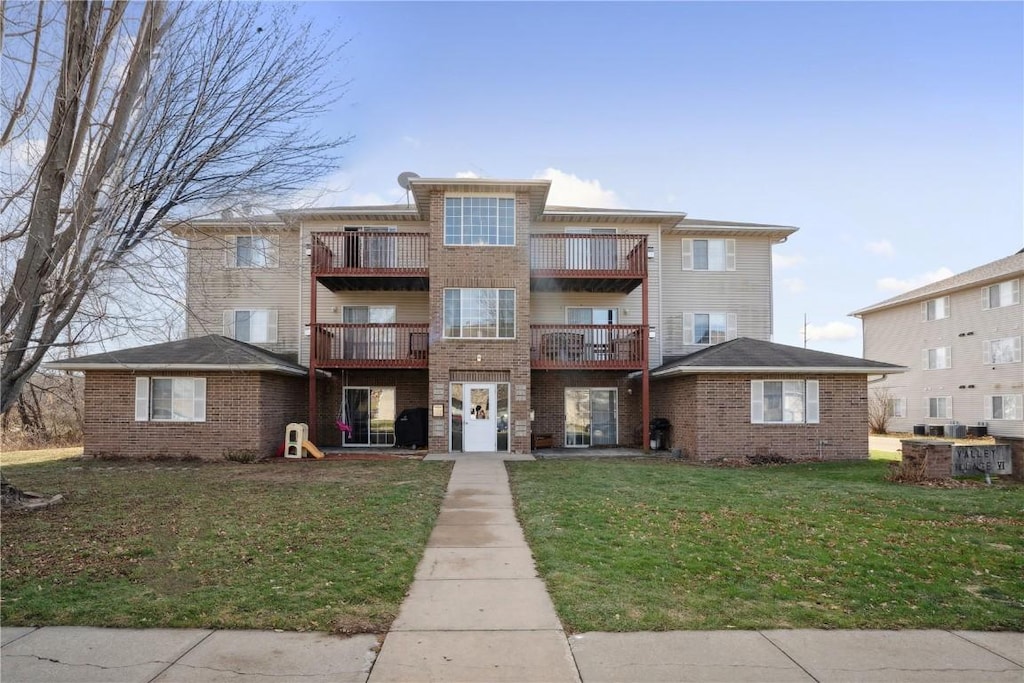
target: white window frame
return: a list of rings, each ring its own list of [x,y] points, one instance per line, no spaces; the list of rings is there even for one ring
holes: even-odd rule
[[[782,425],[805,424],[820,424],[820,392],[818,380],[795,380],[773,379],[771,380],[750,380],[750,392],[751,424],[773,424]],[[779,420],[771,420],[765,419],[765,384],[781,384],[782,394],[782,412]],[[801,401],[801,419],[786,419],[786,401],[787,395],[791,398],[797,395],[798,390]]]
[[[928,370],[939,370],[952,368],[951,347],[940,347],[928,348],[923,350],[923,369]],[[935,363],[932,363],[933,351]],[[940,358],[942,362],[940,365]]]
[[[696,312],[683,312],[683,345],[710,346],[719,343],[732,340],[737,338],[737,315],[731,312],[715,311],[700,311]],[[696,319],[697,315],[709,315],[709,337],[707,342],[701,342],[696,339]],[[711,322],[710,316],[724,316],[724,339],[717,341],[712,341],[714,332]]]
[[[924,398],[925,410],[925,416],[929,419],[952,419],[953,413],[951,396],[931,396]],[[932,405],[932,401],[944,400],[946,409],[943,414],[933,414]]]
[[[443,223],[442,227],[445,246],[508,247],[515,247],[517,231],[516,208],[516,203],[514,195],[496,194],[478,195],[446,194],[444,200]],[[466,210],[465,201],[474,199],[495,200],[499,218],[502,202],[511,202],[512,212],[511,242],[500,242],[501,235],[499,224],[495,224],[494,228],[496,241],[492,242],[467,241],[465,227]],[[448,228],[449,212],[449,200],[459,200],[460,204],[459,223],[459,239],[450,241]]]
[[[736,239],[709,238],[682,238],[682,252],[681,265],[683,271],[710,272],[724,272],[736,270]],[[695,262],[695,242],[708,242],[708,268],[697,268]],[[723,259],[722,268],[712,267],[711,258],[711,242],[717,243],[722,242]]]
[[[949,296],[944,296],[922,302],[922,313],[924,321],[932,321],[950,318],[950,300]]]
[[[239,234],[227,236],[227,246],[225,254],[225,263],[226,267],[234,269],[252,270],[269,269],[277,268],[279,264],[278,255],[278,235]],[[239,239],[263,240],[262,248],[255,251],[264,255],[261,263],[240,264],[238,258],[238,243]]]
[[[989,420],[1007,420],[1011,421],[1020,420],[1024,420],[1024,397],[1020,394],[1002,394],[1000,395],[986,395],[984,398],[984,419]],[[996,398],[1000,399],[1000,416],[996,418],[995,403]],[[1007,416],[1007,402],[1011,403],[1012,415]]]
[[[886,410],[886,416],[892,418],[907,418],[906,397],[891,397],[886,400],[885,412]]]
[[[142,421],[185,423],[206,422],[207,381],[204,377],[136,377],[135,388],[135,421]],[[159,381],[171,381],[171,418],[153,416],[154,392],[153,383]],[[191,411],[187,417],[175,417],[176,402],[180,405],[190,405]],[[191,396],[174,398],[180,386],[182,393],[187,388]]]
[[[223,323],[224,329],[224,336],[251,344],[273,344],[278,342],[278,313],[276,309],[229,309],[224,311]],[[237,336],[237,322],[239,313],[249,313],[249,319],[250,339],[242,339]],[[252,328],[252,321],[254,316],[265,319],[262,322],[261,338],[253,339],[251,334]]]
[[[1015,305],[1020,303],[1020,283],[1019,279],[1014,279],[990,285],[982,288],[982,310],[990,310]],[[991,298],[993,291],[997,291],[999,300],[997,305],[991,306]],[[1004,303],[1004,296],[1006,300]]]
[[[983,341],[983,364],[988,365],[992,365],[1007,364],[1021,362],[1022,358],[1021,336],[987,340]],[[1011,360],[999,360],[995,352],[997,344],[1001,345],[1008,342],[1011,347],[1010,354]]]
[[[442,309],[442,326],[443,338],[450,339],[499,340],[508,341],[516,338],[516,290],[511,288],[445,288],[443,292]],[[494,293],[495,313],[495,336],[468,336],[464,334],[466,316],[464,314],[467,303],[463,293],[470,291],[488,291]],[[458,335],[449,335],[448,314],[449,298],[448,293],[452,291],[459,291],[459,318]],[[501,292],[512,292],[511,334],[502,335],[501,307]]]

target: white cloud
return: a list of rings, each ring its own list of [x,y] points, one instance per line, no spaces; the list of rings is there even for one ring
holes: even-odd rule
[[[795,277],[793,278],[786,278],[782,280],[782,284],[787,292],[795,294],[805,291],[805,282],[800,278]]]
[[[895,250],[892,244],[886,239],[869,242],[865,244],[865,249],[874,254],[884,256],[890,258],[895,255]]]
[[[548,202],[555,205],[609,208],[622,208],[623,204],[615,192],[602,187],[600,181],[583,179],[575,175],[553,168],[548,168],[533,175],[534,179],[545,179],[551,181],[551,187]]]
[[[940,267],[939,269],[903,279],[892,277],[888,277],[882,278],[876,281],[876,288],[883,291],[890,291],[896,294],[902,293],[926,285],[945,279],[954,275],[953,271],[946,267]]]
[[[475,172],[471,171],[460,171],[455,173],[455,178],[460,178],[473,179],[480,178],[479,174]]]
[[[405,192],[395,183],[393,187],[382,191],[366,185],[370,185],[348,171],[340,170],[314,182],[294,195],[287,201],[274,203],[272,208],[299,208],[345,206],[360,206],[381,205],[404,202]]]
[[[858,332],[856,327],[847,323],[834,321],[822,325],[808,324],[806,327],[806,339],[809,341],[843,341],[852,339],[857,336]]]
[[[796,253],[795,254],[773,253],[772,256],[772,263],[774,268],[783,269],[795,267],[805,262],[806,259],[800,254]]]

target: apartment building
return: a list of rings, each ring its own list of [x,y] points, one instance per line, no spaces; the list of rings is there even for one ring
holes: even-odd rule
[[[891,430],[911,432],[915,425],[943,425],[955,422],[970,427],[982,426],[991,435],[1024,437],[1024,367],[1021,348],[1024,331],[1024,310],[1021,303],[1021,281],[1024,276],[1024,250],[1009,256],[853,312],[863,322],[863,353],[908,367],[907,373],[880,377],[871,387],[885,392]]]
[[[772,344],[771,249],[797,231],[786,226],[691,219],[683,213],[551,206],[548,202],[549,180],[408,179],[409,201],[398,205],[287,210],[267,216],[193,221],[178,232],[188,245],[188,319],[187,340],[53,364],[87,373],[87,448],[106,453],[119,447],[107,434],[115,423],[134,448],[175,420],[216,434],[217,448],[244,447],[267,451],[280,444],[285,422],[305,421],[316,444],[346,448],[387,448],[398,441],[396,422],[409,410],[426,409],[425,445],[432,451],[528,453],[541,443],[562,447],[647,446],[650,418],[665,417],[675,426],[670,443],[697,460],[784,449],[794,457],[862,457],[866,452],[866,374],[896,367]],[[90,372],[105,399],[89,403]],[[709,358],[701,353],[728,342],[730,351]],[[714,423],[716,411],[744,424]],[[219,359],[216,347],[233,360]]]

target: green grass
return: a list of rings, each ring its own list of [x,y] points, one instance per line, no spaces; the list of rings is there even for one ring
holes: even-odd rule
[[[943,628],[1024,631],[1024,487],[1002,483],[992,487],[936,488],[890,484],[884,480],[888,462],[812,464],[732,469],[649,461],[546,461],[509,464],[513,491],[524,530],[565,627],[575,632],[684,629],[839,628]]]
[[[872,450],[869,452],[871,460],[893,461],[896,462],[901,461],[902,457],[900,453],[888,451],[876,450]]]
[[[3,468],[6,475],[22,488],[49,493],[64,492],[67,503],[37,512],[4,514],[2,540],[3,601],[0,616],[4,625],[88,625],[122,627],[199,627],[372,632],[387,630],[404,597],[439,510],[451,465],[405,461],[367,462],[297,462],[249,465],[69,461]]]

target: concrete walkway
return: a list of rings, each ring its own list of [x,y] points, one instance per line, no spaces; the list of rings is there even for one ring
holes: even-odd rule
[[[505,465],[494,456],[458,456],[442,510],[409,593],[378,654],[378,636],[364,635],[345,638],[316,633],[190,629],[109,629],[78,627],[6,627],[0,630],[0,679],[5,683],[137,683],[272,681],[279,683],[368,683],[428,681],[457,683],[581,681],[585,683],[684,681],[839,681],[996,683],[1024,681],[1024,634],[951,631],[839,631],[809,630],[588,633],[565,637],[515,517]]]
[[[542,580],[537,575],[532,556],[515,516],[505,463],[492,454],[484,456],[461,456],[456,461],[441,512],[408,596],[385,641],[369,678],[370,683],[433,681],[577,682],[579,677],[568,643]]]

